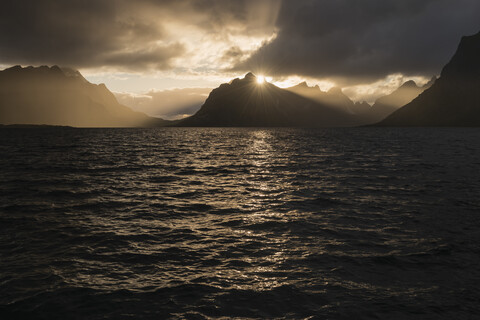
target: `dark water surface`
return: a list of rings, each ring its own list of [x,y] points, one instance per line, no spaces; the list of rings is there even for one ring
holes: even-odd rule
[[[186,128],[150,129],[86,129],[47,128],[43,129],[0,129],[0,318],[89,319],[241,318],[384,319],[475,319],[480,311],[480,129],[377,129],[371,128],[314,130],[300,129],[204,129]]]

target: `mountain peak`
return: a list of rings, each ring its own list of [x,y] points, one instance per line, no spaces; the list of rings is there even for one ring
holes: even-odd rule
[[[60,67],[61,70],[66,77],[73,78],[77,79],[83,82],[88,82],[78,70],[72,68],[64,67]]]
[[[399,87],[402,88],[416,88],[418,87],[415,81],[411,80],[409,80],[405,82]]]
[[[296,86],[301,87],[306,87],[304,88],[309,87],[306,81],[304,81],[300,83]]]
[[[45,65],[37,67],[30,66],[24,67],[20,65],[15,65],[15,66],[8,68],[4,69],[3,72],[10,73],[18,73],[16,74],[24,73],[28,73],[49,74],[59,74],[64,75],[63,71],[62,70],[59,66],[55,65],[54,65],[50,67]]]
[[[18,71],[23,69],[21,65],[16,65],[5,69],[3,70],[9,72],[14,71]]]
[[[369,110],[369,115],[370,121],[375,122],[380,121],[384,119],[391,114],[403,106],[407,104],[417,97],[428,87],[425,86],[419,87],[414,80],[410,80],[405,82],[399,87],[388,95],[378,98],[373,105]]]
[[[480,96],[478,89],[480,85],[480,32],[472,36],[462,37],[456,52],[447,65],[443,68],[440,78],[434,82],[431,86],[415,99],[393,113],[377,125],[384,126],[480,126],[480,110],[479,106]]]
[[[323,93],[317,87],[309,87],[305,84],[300,84],[294,87],[283,89],[271,84],[260,86],[252,82],[258,78],[252,73],[248,73],[243,79],[234,79],[228,84],[223,84],[212,91],[199,111],[192,116],[182,120],[177,125],[182,126],[251,126],[266,127],[305,126],[310,127],[347,126],[357,123],[350,113],[336,107],[335,101],[322,100]]]
[[[448,64],[443,69],[441,73],[441,77],[453,77],[457,78],[460,77],[465,80],[470,80],[471,78],[480,79],[480,32],[474,35],[462,37],[460,43],[456,52]]]
[[[60,67],[55,65],[51,67],[45,66],[35,67],[29,66],[24,68],[17,66],[0,71],[0,112],[1,116],[0,123],[7,124],[35,124],[62,125],[86,127],[113,127],[154,126],[166,124],[164,120],[149,117],[144,114],[134,111],[118,103],[113,94],[108,90],[104,84],[98,85],[90,83],[76,70]]]
[[[304,82],[299,83],[296,85],[289,88],[288,89],[292,91],[299,90],[305,91],[306,90],[316,89],[318,88],[319,90],[318,86],[314,86],[312,87],[308,86],[307,82],[306,81],[302,81]]]
[[[38,75],[36,76],[48,75],[56,77],[64,77],[75,80],[80,81],[84,83],[89,83],[78,70],[71,68],[65,67],[61,67],[57,65],[50,66],[41,66],[37,67],[31,66],[22,67],[21,65],[17,65],[1,71],[5,74],[22,76],[31,75]]]
[[[245,75],[244,79],[247,80],[256,81],[257,77],[251,72],[249,72]]]
[[[343,95],[343,91],[342,88],[338,87],[334,87],[336,86],[332,87],[332,88],[328,90],[328,94]]]

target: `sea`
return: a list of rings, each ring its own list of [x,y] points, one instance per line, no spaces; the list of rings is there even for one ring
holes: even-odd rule
[[[282,128],[164,128],[142,129],[86,129],[47,127],[44,128],[0,128],[0,319],[480,319],[480,128],[342,128],[320,129]]]

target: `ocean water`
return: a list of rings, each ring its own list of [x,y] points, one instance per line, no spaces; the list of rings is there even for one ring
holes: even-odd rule
[[[165,319],[256,318],[303,319],[473,319],[480,316],[480,129],[394,129],[378,128],[333,129],[193,128],[132,129],[8,128],[0,130],[0,319]]]

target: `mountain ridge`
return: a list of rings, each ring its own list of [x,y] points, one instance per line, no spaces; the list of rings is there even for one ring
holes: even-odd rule
[[[332,106],[326,105],[304,97],[298,94],[266,82],[259,84],[255,75],[249,71],[242,79],[238,78],[234,79],[228,83],[221,84],[218,88],[212,90],[208,98],[197,113],[178,122],[176,126],[259,126],[263,127],[308,126],[316,127],[349,126],[356,124],[354,117]]]
[[[353,102],[348,96],[344,94],[342,89],[338,87],[333,87],[326,91],[322,91],[318,85],[311,87],[304,81],[294,86],[284,89],[294,93],[295,93],[313,100],[319,103],[327,105],[334,107],[346,113],[353,115],[358,115],[363,113],[367,111],[370,107],[366,102]]]
[[[417,97],[424,91],[433,85],[436,80],[435,76],[423,86],[418,86],[415,81],[409,80],[405,82],[399,87],[395,90],[389,94],[381,97],[377,99],[368,112],[369,122],[374,123],[378,122],[384,119],[391,114],[397,110],[410,102]]]
[[[454,126],[462,127],[465,126],[480,126],[480,94],[478,90],[480,86],[480,32],[474,35],[462,37],[455,53],[448,63],[443,68],[440,76],[430,88],[426,90],[411,102],[393,113],[382,121],[376,124],[376,126]]]
[[[462,38],[455,53],[443,69],[439,78],[434,77],[422,88],[411,80],[404,83],[390,94],[379,98],[371,108],[366,102],[353,102],[340,88],[334,87],[325,92],[318,86],[309,86],[305,81],[284,90],[268,82],[260,83],[255,75],[249,71],[243,78],[236,78],[212,90],[203,105],[194,115],[174,122],[148,116],[120,104],[104,84],[91,84],[77,70],[57,66],[23,67],[18,65],[0,71],[0,123],[7,125],[54,125],[80,127],[139,127],[162,126],[206,126],[325,127],[340,127],[366,125],[373,122],[375,126],[480,126],[480,58],[480,33]]]
[[[17,65],[0,72],[0,123],[5,124],[56,125],[79,127],[140,127],[161,126],[170,123],[162,119],[150,117],[142,113],[134,111],[127,107],[119,104],[112,92],[103,84],[96,85],[89,82],[76,70],[68,68],[63,69],[57,66],[23,67]]]

